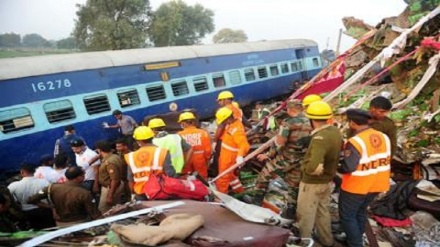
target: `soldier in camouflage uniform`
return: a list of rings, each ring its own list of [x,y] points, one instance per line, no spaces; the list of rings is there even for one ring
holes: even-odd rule
[[[254,198],[254,204],[261,204],[267,189],[270,180],[279,176],[288,184],[288,188],[287,203],[293,212],[293,214],[296,210],[296,201],[298,193],[298,188],[300,180],[300,161],[307,148],[307,144],[300,145],[299,140],[303,140],[309,136],[311,129],[309,121],[303,114],[303,106],[299,100],[289,101],[287,105],[287,112],[289,117],[284,120],[276,137],[274,144],[267,153],[258,155],[258,159],[261,161],[267,160],[265,165],[260,173],[259,173],[256,184],[256,194]]]

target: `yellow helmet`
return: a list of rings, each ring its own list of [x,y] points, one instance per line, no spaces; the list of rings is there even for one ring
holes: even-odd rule
[[[139,126],[134,130],[133,137],[136,140],[146,140],[154,137],[154,132],[149,127],[145,126]]]
[[[239,109],[240,109],[240,104],[239,106],[238,102],[234,101],[232,103],[233,106]]]
[[[217,101],[225,99],[230,99],[234,98],[234,94],[233,96],[232,92],[228,91],[223,91],[221,92],[220,92],[218,96]]]
[[[318,101],[311,103],[306,110],[305,114],[307,118],[317,120],[324,120],[329,119],[333,116],[333,112],[329,104],[323,101]]]
[[[322,99],[319,95],[315,94],[309,94],[311,95],[307,95],[302,101],[303,108],[304,107],[306,107],[312,103],[317,101],[321,101]]]
[[[216,113],[216,120],[217,124],[221,124],[222,123],[227,119],[233,114],[232,110],[226,107],[221,107]]]
[[[150,120],[148,124],[148,127],[152,129],[161,127],[165,127],[166,126],[164,122],[161,118],[154,118]]]
[[[191,112],[184,112],[180,114],[178,121],[179,123],[186,120],[191,120],[195,119],[195,117],[193,113]]]

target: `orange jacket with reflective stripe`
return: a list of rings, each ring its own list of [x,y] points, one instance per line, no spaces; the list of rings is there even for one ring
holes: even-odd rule
[[[235,121],[225,127],[225,130],[222,136],[222,141],[220,155],[226,154],[227,153],[233,155],[235,154],[235,157],[240,156],[244,157],[250,149],[250,144],[248,143],[246,135],[243,124],[237,118]]]
[[[136,151],[125,154],[125,159],[131,170],[133,175],[134,187],[134,191],[138,194],[142,194],[142,189],[144,185],[149,179],[150,173],[153,172],[156,174],[161,174],[163,171],[163,166],[167,153],[167,149],[159,148],[152,145],[150,146],[144,146]]]
[[[234,118],[239,120],[241,123],[243,118],[243,114],[241,110],[241,109],[232,103],[230,104],[225,105],[225,107],[226,107],[232,111],[233,112],[233,116]]]
[[[390,186],[390,172],[391,150],[391,146],[389,138],[384,134],[371,128],[368,128],[349,139],[348,142],[352,144],[360,154],[360,159],[356,170],[351,173],[343,175],[341,188],[345,191],[356,194],[366,194],[372,192],[384,192],[389,190]]]
[[[202,156],[205,160],[209,160],[211,158],[212,150],[211,140],[209,135],[207,131],[198,128],[194,126],[190,126],[179,132],[178,133],[181,137],[185,139],[185,141],[193,147],[193,157],[198,157]]]

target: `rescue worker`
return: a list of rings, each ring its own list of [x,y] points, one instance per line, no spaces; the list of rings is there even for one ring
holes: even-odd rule
[[[40,164],[41,164],[35,171],[34,176],[37,178],[45,179],[50,183],[54,183],[63,181],[62,180],[62,176],[53,168],[54,164],[54,157],[49,154],[44,154],[40,159]],[[64,154],[59,154],[62,155]]]
[[[317,101],[310,104],[306,110],[305,115],[310,121],[313,131],[310,133],[312,138],[301,165],[301,181],[299,186],[299,190],[297,210],[298,225],[301,237],[306,238],[311,238],[314,226],[315,227],[319,243],[325,246],[332,246],[334,242],[331,229],[331,222],[329,209],[332,179],[335,175],[339,159],[342,143],[342,137],[338,128],[331,125],[327,124],[327,120],[331,118],[333,114],[331,107],[325,102],[321,101]]]
[[[343,153],[344,155],[339,172],[343,173],[341,189],[338,202],[340,222],[347,236],[346,240],[349,247],[363,247],[363,235],[367,218],[367,207],[373,200],[378,193],[388,191],[390,187],[390,173],[391,145],[388,136],[370,127],[367,122],[372,118],[369,113],[360,109],[350,109],[346,112],[349,125],[355,135],[348,140]]]
[[[151,173],[159,175],[164,173],[168,176],[175,177],[176,173],[172,165],[170,155],[166,149],[158,147],[152,143],[155,134],[149,127],[141,126],[135,129],[133,136],[139,146],[138,150],[125,154],[125,160],[129,167],[128,175],[129,186],[136,199],[147,199],[142,191],[143,187],[148,180]]]
[[[186,142],[192,146],[193,151],[192,156],[189,162],[185,164],[183,170],[183,174],[189,174],[195,171],[202,177],[207,180],[208,176],[208,169],[209,163],[212,153],[211,140],[208,131],[195,127],[195,122],[196,118],[192,112],[184,112],[180,114],[178,121],[183,129],[183,130],[178,133]]]
[[[121,133],[127,141],[129,146],[133,148],[134,139],[133,138],[133,132],[136,127],[138,127],[137,123],[131,116],[123,114],[120,110],[114,110],[112,115],[116,118],[117,122],[116,124],[112,125],[104,124],[104,128],[116,128],[120,129]]]
[[[369,123],[370,127],[383,133],[387,135],[391,142],[391,157],[396,153],[397,149],[397,128],[393,120],[386,116],[390,111],[392,107],[392,104],[390,100],[382,96],[377,96],[370,101],[369,112],[372,117]]]
[[[111,145],[108,141],[102,140],[103,141],[98,141],[95,145],[97,151],[101,159],[101,163],[99,167],[99,174],[98,172],[99,183],[101,187],[100,199],[99,201],[98,208],[102,213],[106,212],[111,209],[113,205],[124,203],[122,202],[129,197],[123,193],[125,192],[124,187],[125,185],[123,176],[125,175],[124,169],[126,169],[125,165],[121,159],[118,155],[112,153],[112,149]]]
[[[85,177],[83,181],[83,187],[90,191],[91,193],[96,194],[99,192],[99,184],[98,179],[99,165],[100,163],[98,154],[87,146],[82,139],[73,139],[71,142],[71,148],[75,154],[76,160],[77,165],[83,168],[85,172]]]
[[[252,113],[252,117],[250,121],[252,124],[256,124],[260,122],[262,120],[264,120],[264,123],[262,125],[264,130],[271,130],[275,129],[276,125],[274,116],[270,116],[267,120],[265,118],[271,113],[269,109],[265,107],[261,101],[257,101],[255,104],[255,108]]]
[[[70,144],[72,140],[79,139],[80,139],[85,143],[84,139],[76,134],[75,129],[73,125],[66,125],[64,129],[64,136],[56,140],[53,157],[55,157],[60,154],[65,154],[69,156],[68,162],[69,166],[77,166],[76,161],[75,154],[71,148]]]
[[[224,132],[221,138],[222,140],[219,161],[219,168],[218,172],[221,173],[236,163],[241,165],[244,161],[244,156],[246,155],[250,148],[243,125],[239,120],[234,118],[232,110],[226,107],[221,107],[216,113],[216,121],[219,125],[223,124],[225,128]],[[217,190],[223,193],[228,193],[229,185],[234,193],[240,193],[244,191],[243,187],[238,177],[232,172],[231,172],[219,178],[216,182]]]
[[[125,199],[129,199],[131,192],[128,182],[127,177],[128,172],[130,168],[129,167],[125,160],[124,156],[132,151],[128,145],[127,140],[124,138],[119,138],[121,139],[117,139],[115,143],[117,155],[120,157],[123,163],[123,172],[122,181],[124,182],[125,186],[125,190],[124,194],[128,197]],[[135,145],[137,146],[137,142]]]
[[[44,199],[48,199],[55,212],[57,226],[69,226],[97,219],[101,216],[100,212],[97,210],[96,201],[88,190],[84,189],[81,185],[84,179],[85,173],[81,167],[76,166],[74,167],[70,167],[66,170],[65,175],[68,181],[64,183],[54,183],[43,189],[29,199],[28,203],[36,204]]]
[[[165,129],[166,126],[164,122],[161,118],[154,118],[149,121],[148,126],[150,128],[154,131],[155,135],[152,143],[159,147],[167,149],[171,157],[171,161],[175,171],[177,174],[181,174],[184,166],[189,163],[193,152],[193,148],[181,136],[177,134],[169,134]]]
[[[300,162],[308,146],[299,146],[297,141],[304,137],[309,136],[311,129],[309,121],[304,115],[301,101],[297,100],[292,100],[287,103],[287,113],[289,117],[283,121],[273,145],[267,153],[258,155],[257,158],[260,161],[267,161],[265,165],[259,174],[256,183],[257,194],[256,195],[256,204],[259,205],[263,199],[268,187],[269,181],[277,176],[282,178],[289,185],[288,190],[288,196],[287,201],[292,217],[295,215],[297,202],[298,190],[301,172],[300,171]]]

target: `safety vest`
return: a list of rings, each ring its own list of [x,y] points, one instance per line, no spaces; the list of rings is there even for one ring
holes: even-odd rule
[[[187,143],[192,146],[193,150],[193,157],[196,156],[200,156],[204,157],[208,160],[211,156],[212,152],[212,147],[209,134],[208,132],[202,129],[197,128],[194,126],[190,126],[179,132],[177,133],[183,138],[184,138]]]
[[[151,172],[157,174],[161,174],[163,171],[163,165],[167,154],[167,150],[153,146],[145,146],[135,151],[124,155],[125,159],[131,170],[133,175],[134,187],[135,193],[140,194],[142,193],[142,189],[144,185],[149,179]]]
[[[184,157],[181,143],[182,139],[179,135],[175,134],[168,134],[165,136],[157,138],[153,138],[153,144],[157,145],[157,146],[162,148],[167,149],[171,157],[171,161],[172,165],[177,173],[181,173],[184,163]]]
[[[250,149],[250,146],[247,140],[246,133],[245,133],[243,124],[240,121],[236,120],[234,122],[226,126],[222,137],[222,141],[220,155],[224,152],[224,150],[228,153],[235,154],[234,159],[238,156],[244,157]]]
[[[391,146],[389,138],[384,134],[371,128],[369,128],[359,133],[347,141],[354,146],[361,156],[356,170],[351,173],[343,175],[341,188],[345,191],[356,194],[365,194],[373,192],[384,192],[389,190],[390,184],[389,180],[390,176]]]

